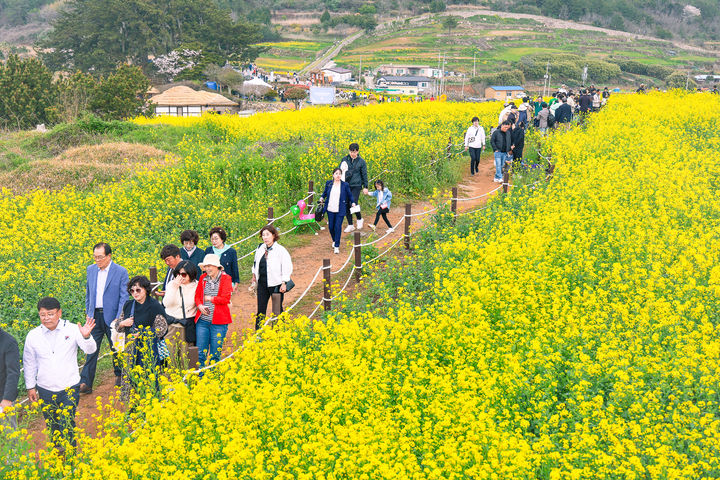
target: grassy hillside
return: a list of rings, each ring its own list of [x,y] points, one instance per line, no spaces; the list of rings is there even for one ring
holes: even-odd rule
[[[476,75],[520,68],[517,63],[532,56],[551,54],[555,56],[562,54],[577,55],[579,63],[585,60],[606,60],[611,61],[634,60],[643,64],[667,66],[671,69],[695,69],[699,71],[711,70],[720,57],[679,50],[667,42],[615,37],[596,31],[557,29],[547,27],[531,19],[508,19],[495,16],[481,15],[458,19],[458,26],[450,31],[441,24],[446,15],[437,15],[420,24],[408,21],[396,21],[391,28],[373,35],[364,36],[344,50],[335,60],[339,64],[356,68],[361,61],[364,66],[373,67],[389,63],[405,63],[438,65],[439,57],[444,55],[446,70],[472,74],[474,63]]]

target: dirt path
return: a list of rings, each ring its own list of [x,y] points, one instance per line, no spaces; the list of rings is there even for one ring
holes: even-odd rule
[[[292,249],[291,253],[294,269],[293,277],[296,287],[286,295],[284,302],[285,309],[293,304],[303,293],[321,265],[324,258],[330,258],[332,271],[339,269],[347,259],[352,249],[352,234],[343,234],[339,255],[333,254],[329,232],[325,228],[305,246]],[[82,396],[78,407],[77,424],[90,436],[96,435],[98,427],[96,419],[98,403],[105,404],[111,396],[116,396],[118,390],[114,385],[114,376],[112,370],[107,370],[91,394]],[[228,332],[228,339],[234,333],[241,336],[253,332],[256,307],[256,299],[247,291],[251,281],[250,271],[241,271],[242,284],[232,298],[231,313],[235,316]],[[485,154],[481,160],[479,173],[474,176],[469,175],[467,166],[462,166],[466,173],[458,187],[459,197],[472,197],[484,194],[496,189],[499,185],[493,182],[494,165],[492,155]],[[322,296],[321,279],[319,278],[304,300],[293,310],[294,314],[309,314]],[[46,437],[44,432],[45,422],[39,415],[32,418],[28,427],[33,442],[37,451],[45,447]],[[385,234],[386,228],[381,218],[377,234],[372,234],[368,226],[374,219],[374,211],[364,211],[365,227],[361,232],[364,242],[374,239]],[[382,251],[403,236],[403,224],[396,231],[374,245]],[[458,202],[458,212],[468,211],[486,202],[487,196],[478,199]],[[394,204],[388,217],[394,226],[404,217],[404,206]],[[416,230],[431,220],[432,215],[413,217],[411,230]],[[412,204],[413,215],[434,207],[428,201],[423,201]],[[337,278],[344,282],[352,269],[350,264]],[[225,355],[235,348],[226,340]],[[402,246],[398,245],[394,249],[398,251]]]

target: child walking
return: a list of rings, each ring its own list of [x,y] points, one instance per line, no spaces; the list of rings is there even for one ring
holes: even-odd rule
[[[392,197],[392,193],[384,184],[383,180],[377,180],[374,185],[375,186],[375,190],[367,194],[376,198],[376,209],[377,211],[374,223],[370,227],[374,232],[376,229],[381,215],[388,227],[388,233],[392,233],[394,230],[387,217],[389,210]]]

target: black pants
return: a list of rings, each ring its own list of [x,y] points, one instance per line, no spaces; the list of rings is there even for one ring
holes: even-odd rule
[[[98,349],[93,353],[86,356],[86,361],[81,373],[81,383],[85,383],[88,387],[92,388],[96,372],[97,362],[104,336],[106,337],[113,353],[113,365],[115,376],[118,377],[122,374],[118,363],[117,354],[112,343],[111,336],[111,328],[105,323],[102,309],[96,309],[94,316],[96,323],[92,330],[91,334],[95,341]]]
[[[347,208],[346,217],[349,225],[353,225],[353,220],[352,215],[350,212],[351,204],[354,203],[359,204],[359,198],[362,187],[360,186],[351,186],[350,189],[352,193],[353,198],[347,202]],[[362,220],[361,212],[358,211],[355,215],[358,220]]]
[[[381,216],[389,228],[393,228],[387,217],[387,215],[389,212],[389,208],[379,208],[377,211],[376,216],[374,221],[374,225],[377,225]]]
[[[50,441],[56,445],[60,438],[65,438],[70,445],[75,446],[74,432],[76,411],[79,400],[79,384],[61,391],[55,392],[36,386],[39,397],[43,402],[44,406],[42,412],[47,424],[51,431]],[[63,430],[67,430],[67,434],[64,434]]]
[[[282,304],[284,300],[284,293],[279,292],[280,285],[270,287],[265,284],[258,283],[257,290],[257,312],[255,326],[256,331],[262,328],[266,317],[268,302],[271,300],[274,293],[279,293],[280,299],[279,312],[283,312]]]
[[[468,147],[470,148],[468,149],[470,156],[470,169],[472,176],[480,170],[478,170],[482,149],[480,148]]]

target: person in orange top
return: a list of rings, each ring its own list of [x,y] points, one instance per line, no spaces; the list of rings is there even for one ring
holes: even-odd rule
[[[199,351],[199,367],[203,368],[209,355],[211,361],[219,361],[222,347],[229,325],[232,321],[229,306],[233,289],[231,277],[223,271],[219,256],[215,254],[207,254],[199,267],[206,272],[200,277],[195,294],[195,302],[197,306],[197,312],[195,317],[197,346]]]

